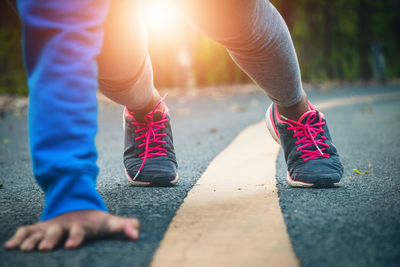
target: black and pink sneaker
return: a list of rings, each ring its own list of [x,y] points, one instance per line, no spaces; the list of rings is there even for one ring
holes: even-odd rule
[[[266,115],[266,120],[267,126],[274,140],[281,144],[283,149],[288,171],[287,178],[290,185],[294,187],[330,187],[338,185],[343,173],[343,166],[339,158],[338,152],[331,139],[324,115],[318,111],[309,103],[310,110],[302,115],[298,121],[291,120],[279,114],[275,104],[272,104],[268,109]]]
[[[153,110],[144,116],[143,120],[137,120],[134,113],[125,108],[124,115],[125,147],[123,157],[126,177],[133,186],[170,186],[176,184],[178,180],[177,166],[177,162],[174,150],[172,132],[167,107],[161,99]]]

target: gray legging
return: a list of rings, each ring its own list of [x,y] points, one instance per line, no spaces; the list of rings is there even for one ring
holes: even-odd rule
[[[278,105],[286,107],[296,104],[301,100],[303,90],[302,89],[299,66],[293,44],[286,24],[274,6],[266,0],[177,0],[185,15],[194,27],[208,36],[225,46],[231,56],[241,69],[249,75],[267,94]],[[111,5],[105,25],[105,34],[102,52],[98,58],[100,90],[111,99],[123,105],[133,105],[138,109],[143,108],[150,100],[154,90],[152,68],[147,49],[147,36],[140,15],[140,9],[137,1],[123,0],[111,1]]]

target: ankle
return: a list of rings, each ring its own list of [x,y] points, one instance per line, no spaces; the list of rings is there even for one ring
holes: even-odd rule
[[[148,113],[152,111],[157,104],[161,99],[160,95],[159,94],[155,89],[153,92],[153,95],[149,102],[143,107],[139,108],[136,107],[138,106],[127,106],[127,109],[130,111],[134,112],[136,116],[134,116],[140,118],[145,116]]]
[[[277,105],[278,112],[282,115],[289,119],[296,121],[306,112],[310,110],[309,108],[307,96],[304,92],[302,98],[297,104],[287,107],[285,107]]]

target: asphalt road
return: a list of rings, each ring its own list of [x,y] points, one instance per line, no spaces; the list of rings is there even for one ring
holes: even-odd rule
[[[323,112],[326,116],[334,142],[338,147],[345,169],[344,177],[339,188],[298,190],[288,186],[286,180],[285,164],[282,151],[277,162],[277,175],[280,203],[295,252],[304,266],[400,266],[400,139],[400,99],[339,107]],[[371,174],[356,174],[353,169],[362,170]]]
[[[345,174],[341,187],[334,189],[293,189],[286,185],[284,164],[281,154],[277,161],[278,171],[277,176],[280,202],[294,249],[303,266],[399,266],[400,262],[400,173],[399,167],[400,101],[393,100],[368,104],[359,104],[331,109],[325,112],[332,133],[345,165]],[[51,253],[6,251],[0,248],[0,266],[147,266],[172,218],[188,192],[213,158],[245,127],[262,119],[269,101],[262,93],[240,94],[215,97],[202,95],[195,98],[170,96],[166,101],[170,107],[181,180],[176,187],[168,188],[135,188],[130,186],[124,177],[122,165],[122,144],[121,107],[105,103],[100,104],[99,133],[96,141],[98,146],[100,173],[98,180],[98,189],[108,205],[110,212],[120,215],[138,217],[142,223],[141,241],[135,243],[124,240],[105,240],[88,243],[78,251],[66,251],[59,249]],[[31,172],[25,115],[6,114],[0,121],[0,183],[4,185],[0,190],[0,244],[10,237],[18,225],[34,223],[39,219],[43,203],[43,194],[34,181]],[[400,91],[399,87],[339,88],[325,92],[317,91],[308,92],[313,102],[332,98],[383,92]],[[371,171],[368,175],[358,175],[353,172],[354,168]]]

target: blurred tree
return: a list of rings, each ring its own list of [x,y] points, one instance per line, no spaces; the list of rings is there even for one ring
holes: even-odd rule
[[[367,0],[359,0],[357,5],[358,17],[358,25],[357,23],[358,31],[358,45],[359,43],[358,49],[360,62],[359,67],[359,74],[361,78],[366,79],[371,78],[370,50],[371,44],[371,26],[372,14],[373,10],[371,1]]]
[[[386,66],[380,69],[386,72],[387,79],[400,77],[400,0],[333,0],[329,1],[311,0],[271,0],[284,17],[292,34],[300,64],[303,79],[307,81],[322,81],[330,79],[348,80],[369,79],[374,75],[378,62],[385,62]],[[235,83],[246,83],[250,81],[246,76],[233,62],[223,47],[192,30],[185,29],[181,38],[156,38],[150,41],[150,49],[155,75],[155,82],[158,87],[176,87],[182,85],[181,72],[177,58],[182,43],[187,44],[192,55],[192,67],[197,85],[202,86]],[[21,31],[18,17],[9,6],[6,1],[0,1],[0,94],[27,94],[27,89],[23,67],[21,52],[20,37]],[[373,46],[376,52],[378,47],[381,55],[372,57]]]
[[[22,95],[26,95],[28,91],[26,83],[26,79],[23,65],[21,49],[21,43],[20,39],[21,33],[21,28],[18,16],[15,9],[6,1],[1,1],[0,4],[0,94]],[[12,3],[15,7],[15,3]]]
[[[399,77],[400,73],[399,54],[400,35],[398,26],[400,22],[399,14],[400,10],[400,1],[394,0],[375,1],[369,0],[337,0],[333,1],[301,0],[295,1],[285,0],[272,1],[282,10],[282,14],[287,21],[292,33],[299,59],[304,79],[311,80],[342,79],[340,80],[368,79],[372,77],[372,58],[371,51],[373,43],[381,46],[387,67],[387,75],[392,78]],[[290,17],[286,18],[285,6],[291,6]],[[292,4],[284,4],[288,1]]]

